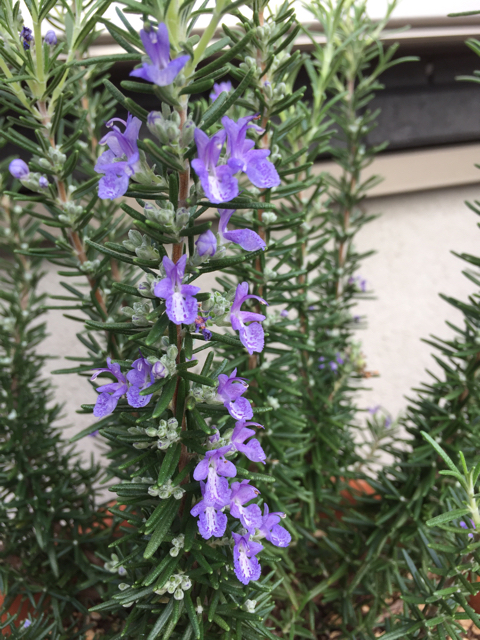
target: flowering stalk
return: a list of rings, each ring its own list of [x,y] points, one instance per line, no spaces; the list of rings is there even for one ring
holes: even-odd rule
[[[172,7],[144,4],[148,17],[138,37],[130,26],[126,31],[104,21],[131,57],[143,60],[122,83],[130,92],[149,85],[158,99],[159,110],[148,114],[106,81],[107,90],[128,109],[127,118],[106,117],[107,133],[97,137],[101,111],[88,114],[101,152],[91,165],[92,141],[83,139],[81,126],[88,116],[69,102],[70,114],[77,118],[75,157],[57,155],[73,149],[62,133],[67,125],[56,86],[30,113],[41,124],[50,148],[41,145],[43,157],[11,162],[10,174],[45,203],[52,218],[40,218],[60,228],[64,237],[47,256],[69,266],[68,239],[81,255],[76,237],[86,250],[75,275],[85,270],[93,288],[83,343],[87,346],[97,393],[95,405],[83,405],[99,419],[99,429],[112,445],[109,475],[118,479],[112,488],[126,511],[111,508],[118,517],[127,517],[135,529],[115,544],[115,557],[106,558],[108,602],[96,605],[97,611],[109,610],[120,619],[132,607],[123,633],[136,637],[135,619],[143,618],[143,628],[167,638],[172,632],[219,637],[232,627],[240,638],[245,624],[253,635],[269,635],[262,621],[270,606],[266,599],[255,612],[245,590],[270,591],[260,573],[264,542],[282,548],[289,544],[290,534],[279,523],[285,515],[257,503],[261,496],[254,482],[270,482],[270,476],[250,470],[249,464],[264,464],[266,456],[252,427],[253,408],[245,396],[249,385],[227,361],[214,363],[213,353],[227,340],[240,354],[261,352],[264,345],[263,316],[248,309],[252,299],[261,300],[251,292],[249,277],[228,291],[201,292],[194,282],[199,275],[254,258],[268,247],[257,232],[232,218],[233,211],[256,205],[255,190],[277,187],[281,181],[268,149],[256,145],[265,130],[256,123],[256,113],[238,113],[234,103],[246,93],[253,76],[252,68],[237,70],[225,62],[243,54],[241,43],[253,38],[241,25],[225,42],[220,59],[197,70],[225,8],[218,2],[209,27],[198,43],[190,40],[191,5],[172,16]],[[72,61],[92,69],[76,43],[83,27],[81,13],[76,11],[74,35],[69,40],[66,67],[52,67],[62,87],[70,86]],[[189,99],[229,71],[235,74],[239,85],[230,96],[223,92],[207,110],[198,100],[190,108]],[[136,198],[142,213],[123,202],[120,206],[136,228],[115,227],[116,199],[125,195]],[[206,209],[222,207],[218,238],[210,229],[211,223],[193,224]],[[107,273],[112,257],[122,267],[122,281],[114,284]],[[201,373],[189,371],[197,363],[195,353],[211,349]],[[74,167],[87,172],[88,182],[73,175]],[[215,328],[231,324],[230,337]],[[99,104],[99,96],[91,96],[87,104]],[[101,339],[102,331],[109,335],[106,346]],[[38,40],[38,28],[32,36],[35,46]],[[245,606],[240,619],[233,614]],[[92,216],[99,226],[87,224]],[[132,319],[123,323],[120,313]],[[86,370],[85,360],[76,370]],[[77,210],[68,205],[75,198]],[[162,615],[148,615],[151,608]],[[194,339],[202,343],[194,350]]]

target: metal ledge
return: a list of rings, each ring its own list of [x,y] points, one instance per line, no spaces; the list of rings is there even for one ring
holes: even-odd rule
[[[374,161],[362,174],[362,182],[372,176],[378,175],[383,177],[383,181],[369,191],[369,198],[430,190],[468,185],[480,184],[480,170],[473,165],[480,163],[480,143],[458,145],[404,152],[385,153],[377,157]],[[341,174],[341,168],[335,163],[331,161],[316,163],[314,169],[315,173],[328,172],[338,178]]]

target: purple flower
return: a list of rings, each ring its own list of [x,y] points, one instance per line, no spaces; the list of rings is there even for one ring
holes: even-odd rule
[[[178,325],[183,324],[190,324],[194,322],[197,315],[198,304],[194,294],[199,292],[201,288],[195,286],[182,284],[187,260],[187,256],[184,254],[175,265],[166,255],[163,259],[163,265],[167,274],[165,278],[155,285],[154,292],[155,296],[166,299],[166,309],[168,317],[171,321]]]
[[[190,512],[193,517],[199,516],[198,526],[199,531],[203,538],[208,540],[211,536],[222,537],[225,533],[227,522],[227,516],[219,510],[228,504],[228,491],[223,494],[227,499],[222,502],[216,502],[209,504],[205,497],[206,486],[204,482],[200,482],[203,499],[193,506]]]
[[[125,194],[128,188],[129,180],[140,168],[140,158],[137,143],[139,132],[141,125],[141,120],[128,114],[127,121],[117,118],[113,118],[107,122],[106,126],[113,129],[100,140],[99,144],[106,144],[110,148],[98,158],[94,171],[105,174],[100,180],[98,194],[100,198],[112,200]],[[125,125],[124,133],[113,123],[117,121]]]
[[[219,96],[223,92],[229,93],[232,89],[232,85],[230,81],[223,81],[219,83],[214,83],[212,91],[209,96],[213,103]]]
[[[47,31],[44,37],[44,41],[47,45],[51,46],[55,46],[57,43],[57,36],[55,32],[56,31],[50,30],[48,31]]]
[[[217,247],[217,241],[215,236],[213,232],[209,229],[201,234],[195,243],[197,247],[197,251],[200,257],[205,255],[211,257],[215,255]]]
[[[288,317],[288,312],[289,314],[288,310],[285,309],[281,311],[280,316],[283,318]]]
[[[236,450],[244,454],[249,460],[265,464],[266,455],[257,439],[253,438],[246,444],[245,440],[255,434],[255,430],[246,427],[252,425],[264,428],[260,424],[253,422],[248,422],[244,420],[237,421],[232,436],[232,443]]]
[[[380,409],[381,408],[380,405],[375,405],[375,406],[368,408],[368,412],[372,415],[375,415]]]
[[[130,74],[130,76],[142,78],[159,86],[166,86],[171,84],[189,60],[189,55],[180,56],[170,61],[170,47],[168,29],[164,23],[159,23],[157,32],[152,26],[148,31],[144,29],[140,29],[140,36],[146,52],[152,64],[144,62],[141,68],[133,70]]]
[[[217,389],[217,394],[228,410],[231,416],[237,420],[250,420],[253,416],[253,411],[251,406],[246,398],[240,397],[247,391],[248,387],[244,378],[236,377],[236,367],[229,376],[222,374],[218,375],[219,385]]]
[[[321,356],[318,360],[320,363],[318,368],[320,369],[324,369],[325,367],[324,361],[325,363],[325,357]]]
[[[243,282],[237,286],[234,300],[230,314],[230,321],[234,330],[238,330],[240,339],[250,355],[256,352],[260,353],[264,347],[264,330],[260,323],[261,321],[265,320],[265,316],[258,313],[246,311],[241,311],[242,304],[248,299],[253,298],[267,305],[266,301],[258,296],[248,294],[248,282]],[[251,321],[251,324],[247,326],[245,323]]]
[[[242,536],[233,532],[232,534],[235,544],[233,552],[235,573],[240,582],[246,585],[252,580],[258,580],[261,574],[261,568],[256,555],[264,548],[259,542],[250,541],[250,535]]]
[[[263,239],[255,232],[249,229],[241,229],[229,231],[227,229],[227,225],[235,210],[223,209],[224,210],[219,209],[220,218],[218,231],[220,239],[220,243],[222,244],[226,241],[238,244],[244,249],[248,251],[254,251],[260,249],[265,249],[266,245]]]
[[[14,178],[21,179],[28,177],[29,173],[30,173],[28,165],[21,159],[18,158],[11,161],[9,165],[9,172]]]
[[[462,527],[463,529],[467,529],[470,527],[464,522],[466,521],[460,521],[460,527]],[[476,530],[476,526],[474,522],[471,518],[469,518],[471,527]],[[474,534],[473,533],[469,533],[468,536],[470,539],[474,538]]]
[[[39,186],[42,188],[48,188],[49,185],[48,180],[46,177],[42,176],[39,179]]]
[[[208,199],[214,203],[218,203],[227,202],[238,195],[238,183],[236,179],[233,175],[234,171],[227,165],[217,165],[226,137],[226,133],[223,129],[216,133],[210,138],[201,130],[197,128],[194,134],[198,154],[198,158],[191,162],[193,168],[199,177],[203,188]]]
[[[204,495],[204,499],[207,505],[224,505],[228,503],[230,499],[231,491],[226,477],[235,477],[237,473],[235,465],[226,459],[224,454],[229,451],[231,447],[227,446],[219,449],[207,451],[204,459],[200,461],[194,471],[193,475],[194,479],[198,481],[207,479]]]
[[[286,529],[278,524],[285,515],[283,512],[275,512],[269,513],[269,507],[264,503],[264,513],[261,524],[257,532],[260,536],[265,538],[274,545],[280,547],[287,547],[291,541],[291,535]]]
[[[392,418],[390,416],[386,416],[385,418],[385,422],[384,424],[385,428],[389,428],[391,426],[392,422]]]
[[[112,363],[110,357],[107,357],[107,367],[96,369],[90,380],[95,380],[101,372],[111,372],[117,379],[117,383],[110,383],[97,387],[96,390],[100,394],[97,399],[93,412],[95,417],[102,418],[112,413],[117,405],[119,398],[127,392],[128,386],[127,381],[121,370],[119,363]]]
[[[341,365],[344,364],[344,360],[339,352],[337,352],[335,358],[337,362],[337,363]]]
[[[228,135],[227,144],[227,153],[229,157],[228,164],[232,169],[235,174],[239,171],[245,172],[250,180],[256,187],[263,188],[269,188],[277,186],[281,183],[280,178],[274,165],[267,158],[270,154],[270,150],[264,149],[254,149],[254,141],[246,138],[247,130],[252,128],[259,133],[263,133],[263,129],[257,125],[251,124],[251,120],[256,119],[256,115],[241,118],[236,122],[226,116],[222,117],[222,123]]]
[[[336,372],[337,370],[338,372],[338,366],[337,362],[333,361],[332,360],[329,364],[332,371]]]
[[[154,376],[152,372],[153,366],[142,356],[132,363],[132,369],[128,372],[126,376],[131,385],[128,390],[127,395],[127,400],[130,406],[137,408],[139,408],[147,405],[152,396],[150,395],[140,395],[140,391],[144,390],[153,384],[154,380]]]
[[[21,31],[20,34],[20,38],[22,41],[24,50],[29,50],[30,48],[30,42],[34,41],[33,40],[32,30],[24,26]]]
[[[27,619],[24,621],[23,628],[27,628],[31,626],[32,622],[32,621]]]
[[[98,436],[99,434],[99,430],[97,430],[93,431],[93,432],[89,434],[88,433],[89,437],[93,437],[94,438]]]
[[[257,497],[260,492],[254,487],[249,484],[250,480],[243,480],[240,482],[233,482],[231,486],[230,508],[230,512],[232,516],[240,520],[241,524],[250,532],[254,532],[256,528],[260,527],[262,521],[262,517],[260,508],[256,503],[245,507],[245,503]]]

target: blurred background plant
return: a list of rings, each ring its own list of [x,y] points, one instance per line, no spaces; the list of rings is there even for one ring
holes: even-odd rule
[[[4,633],[16,627],[29,630],[29,637],[40,637],[60,625],[65,625],[70,638],[83,637],[88,627],[83,618],[98,595],[96,591],[98,579],[92,563],[95,553],[107,545],[111,535],[96,505],[95,483],[99,476],[98,467],[82,465],[77,454],[61,438],[61,406],[54,403],[52,385],[44,379],[42,371],[49,357],[39,355],[37,350],[45,336],[46,325],[44,321],[46,296],[39,293],[38,285],[42,275],[43,258],[25,256],[25,252],[39,248],[38,229],[40,225],[30,214],[31,205],[21,206],[4,194],[0,204],[0,283],[1,404],[0,477],[1,489],[0,512],[0,589],[2,600],[2,628]],[[48,607],[52,615],[44,615]]]

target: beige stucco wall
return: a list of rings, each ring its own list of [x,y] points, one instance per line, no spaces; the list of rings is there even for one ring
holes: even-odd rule
[[[368,381],[371,390],[362,394],[361,403],[365,406],[381,405],[395,414],[405,407],[404,395],[410,395],[411,388],[428,379],[425,370],[440,371],[431,356],[432,348],[420,340],[432,334],[444,338],[453,335],[453,331],[445,325],[446,319],[453,323],[461,322],[461,314],[438,296],[439,292],[465,300],[475,287],[461,272],[467,264],[453,256],[451,251],[480,255],[480,231],[477,226],[479,219],[463,202],[480,198],[480,185],[373,199],[367,204],[370,212],[383,212],[382,216],[363,229],[358,238],[358,249],[376,248],[377,254],[366,261],[362,271],[375,293],[376,299],[362,302],[359,310],[368,316],[368,329],[358,333],[363,343],[369,370],[379,370],[380,377]]]
[[[435,369],[429,346],[421,342],[421,338],[433,334],[446,338],[453,333],[445,324],[445,320],[458,321],[461,315],[438,297],[439,292],[465,299],[473,289],[473,285],[461,274],[464,264],[451,254],[452,250],[480,255],[480,231],[477,227],[477,217],[464,205],[464,201],[480,198],[480,184],[371,199],[367,204],[367,210],[383,214],[364,228],[358,238],[357,245],[360,250],[376,249],[377,254],[366,261],[362,273],[375,293],[376,299],[362,301],[359,306],[360,312],[368,317],[368,327],[358,332],[370,370],[378,370],[380,377],[368,380],[370,390],[361,393],[358,404],[364,408],[380,404],[394,415],[405,406],[404,396],[409,394],[411,388],[426,379],[425,368]],[[90,425],[92,417],[74,413],[81,403],[94,401],[95,394],[86,380],[74,375],[53,376],[58,388],[58,399],[66,403],[66,422],[73,425],[65,431],[68,436]],[[64,354],[82,355],[82,346],[72,334],[76,328],[71,321],[63,319],[61,310],[48,313],[50,337],[43,345],[43,351],[61,357],[49,365],[49,370],[72,365],[61,358]],[[53,288],[61,292],[55,270],[51,268],[43,283],[44,288]],[[86,437],[80,445],[86,453],[100,446],[97,440]]]

